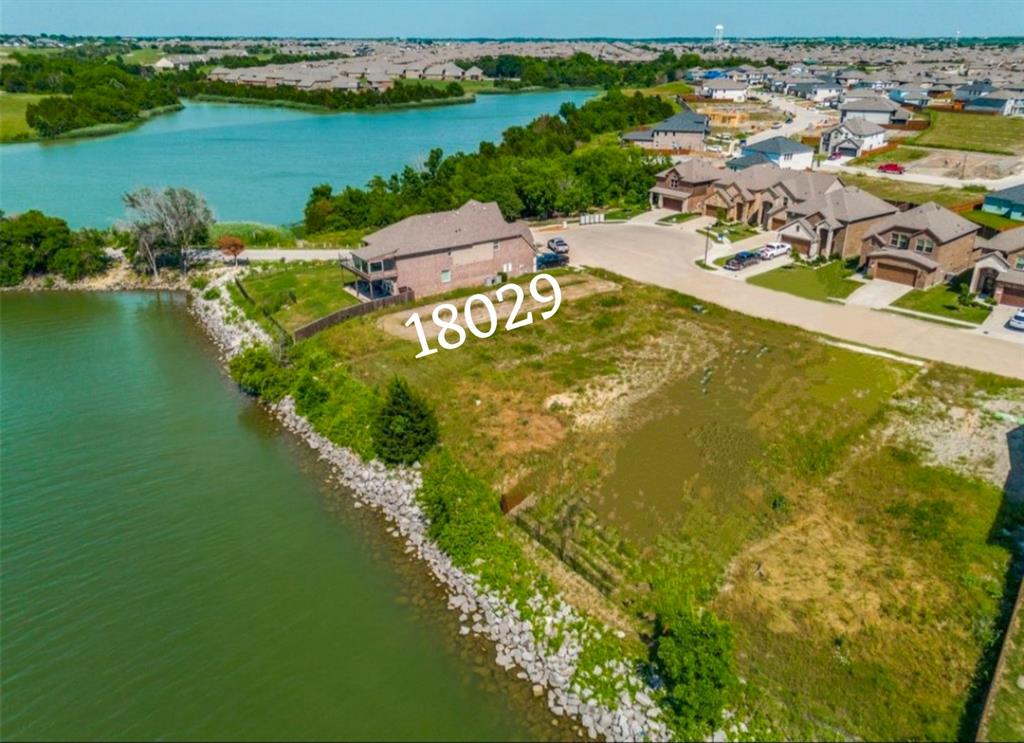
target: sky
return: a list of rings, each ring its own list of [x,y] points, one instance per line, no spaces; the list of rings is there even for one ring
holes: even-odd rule
[[[60,33],[72,35],[197,36],[401,37],[488,38],[532,37],[579,38],[599,36],[625,38],[710,37],[716,24],[724,24],[726,37],[787,36],[954,36],[958,30],[963,36],[1024,36],[1024,4],[1019,0],[677,0],[4,0],[0,1],[0,33]]]

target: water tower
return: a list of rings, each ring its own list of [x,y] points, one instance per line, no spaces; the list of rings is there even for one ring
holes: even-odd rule
[[[724,43],[724,26],[721,24],[715,25],[714,44],[719,46]]]

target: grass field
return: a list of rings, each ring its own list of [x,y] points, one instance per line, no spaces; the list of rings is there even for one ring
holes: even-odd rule
[[[847,279],[853,272],[852,268],[844,265],[843,261],[834,261],[818,268],[797,264],[784,266],[748,279],[748,283],[819,301],[826,301],[830,298],[845,298],[863,284]]]
[[[683,212],[662,219],[658,221],[658,224],[669,225],[679,224],[701,216],[702,215],[698,213]]]
[[[970,272],[966,272],[949,284],[944,283],[926,290],[913,290],[898,299],[893,306],[977,324],[981,324],[990,315],[991,309],[974,304],[966,306],[958,302],[959,285],[970,282]]]
[[[969,150],[999,154],[1018,155],[1024,154],[1024,119],[993,115],[931,111],[932,126],[910,140],[915,144],[952,149]]]
[[[893,150],[872,154],[865,157],[858,157],[850,161],[850,165],[865,166],[876,166],[883,163],[909,163],[920,159],[930,154],[928,149],[917,147],[901,146]]]
[[[960,214],[965,218],[976,223],[1002,231],[1012,229],[1024,227],[1024,222],[1010,219],[1001,215],[979,210],[972,210]]]
[[[1005,652],[1006,659],[1000,683],[995,689],[992,701],[987,733],[983,739],[989,741],[1017,741],[1024,740],[1024,691],[1017,682],[1024,674],[1024,615],[1019,613],[1014,627],[1009,628]]]
[[[408,379],[436,407],[445,449],[517,510],[515,520],[603,593],[584,591],[552,572],[551,578],[569,600],[597,615],[619,617],[634,633],[649,633],[651,611],[693,601],[731,622],[736,638],[736,659],[747,690],[733,707],[739,718],[767,720],[779,738],[953,739],[959,737],[978,663],[991,639],[1013,546],[1009,534],[1022,523],[1021,509],[1004,498],[1001,479],[963,474],[964,462],[943,459],[902,425],[935,434],[953,406],[979,408],[991,395],[1008,396],[1024,407],[1024,393],[1010,382],[935,365],[926,370],[836,348],[798,330],[712,307],[696,312],[692,298],[601,272],[559,272],[562,289],[597,280],[604,290],[564,301],[555,317],[416,360],[417,343],[382,331],[379,316],[353,319],[300,344],[326,375],[334,365],[374,388],[398,374]],[[988,424],[974,434],[1005,448],[1004,432]],[[396,311],[390,323],[397,326],[415,307]],[[965,447],[948,446],[958,458]]]
[[[159,49],[146,48],[144,49],[135,49],[122,56],[122,60],[127,64],[149,65],[154,63],[167,54]],[[117,55],[112,55],[111,58],[115,57]]]
[[[877,177],[844,172],[838,175],[840,180],[845,185],[858,187],[883,199],[916,203],[922,203],[933,201],[943,206],[951,206],[977,200],[984,195],[975,190],[922,184],[909,181]]]
[[[27,106],[40,100],[46,96],[34,94],[13,94],[4,92],[0,94],[0,142],[8,142],[32,139],[36,133],[29,127],[25,118]]]
[[[748,224],[739,222],[733,223],[716,223],[709,228],[696,231],[703,235],[709,235],[714,241],[720,234],[731,242],[736,242],[758,234],[758,229]]]
[[[217,222],[211,230],[211,242],[215,242],[222,235],[230,234],[241,238],[247,247],[294,247],[296,239],[291,230],[286,227],[271,225],[255,222]]]
[[[243,308],[248,307],[251,311],[250,316],[259,321],[264,313],[269,314],[287,330],[292,331],[332,312],[358,303],[357,299],[342,288],[345,281],[355,279],[352,275],[333,263],[289,263],[282,267],[274,267],[252,273],[243,282],[256,307],[243,302]]]

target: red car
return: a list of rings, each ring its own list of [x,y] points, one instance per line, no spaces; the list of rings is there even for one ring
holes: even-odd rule
[[[878,166],[878,171],[884,173],[889,173],[902,175],[905,171],[904,167],[896,163],[886,163]]]

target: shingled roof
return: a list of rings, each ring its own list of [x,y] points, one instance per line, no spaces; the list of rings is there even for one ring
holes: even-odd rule
[[[357,256],[366,260],[371,260],[386,256],[406,256],[500,240],[520,236],[532,243],[532,236],[527,225],[521,221],[509,223],[504,219],[496,202],[483,203],[470,199],[460,209],[411,216],[366,236],[364,240],[365,246],[352,252]]]
[[[827,223],[836,228],[849,223],[896,213],[896,207],[881,199],[856,187],[845,187],[814,196],[804,202],[790,206],[790,211],[797,215],[806,216],[819,213]]]
[[[696,113],[683,103],[682,111],[655,125],[651,131],[658,132],[704,133],[708,130],[709,120],[706,115]]]
[[[929,232],[942,244],[979,230],[980,226],[933,202],[928,202],[904,212],[899,212],[878,222],[865,237],[870,237],[896,229],[912,232]]]

